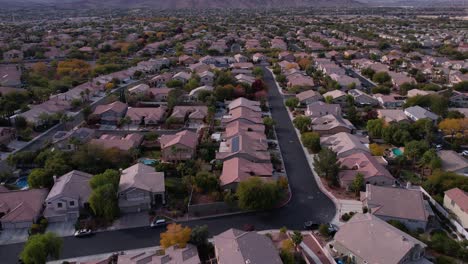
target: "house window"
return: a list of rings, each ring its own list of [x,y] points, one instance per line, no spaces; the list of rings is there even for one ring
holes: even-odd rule
[[[60,208],[62,208],[62,203],[60,201],[58,204],[57,202],[57,207]]]
[[[70,201],[69,204],[71,206],[75,206],[75,201]]]

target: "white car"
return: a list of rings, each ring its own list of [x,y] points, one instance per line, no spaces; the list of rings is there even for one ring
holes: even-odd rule
[[[164,219],[156,219],[152,221],[150,225],[150,227],[155,228],[155,227],[166,226],[167,224],[166,220]]]
[[[462,153],[463,156],[468,156],[468,150],[464,150]]]
[[[77,237],[82,237],[89,236],[93,234],[93,231],[90,229],[81,229],[76,231],[75,230],[74,236]]]

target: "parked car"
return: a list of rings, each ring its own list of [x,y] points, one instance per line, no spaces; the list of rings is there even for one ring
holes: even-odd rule
[[[320,223],[316,223],[312,221],[307,221],[305,222],[304,223],[304,229],[309,230],[316,230],[320,227]]]
[[[84,237],[92,235],[94,232],[90,229],[82,229],[75,231],[74,236],[77,237]]]
[[[468,150],[464,150],[462,153],[463,156],[468,156]]]
[[[329,223],[327,224],[328,228],[329,234],[333,236],[339,229],[336,225]]]
[[[158,227],[162,227],[167,225],[167,221],[164,219],[156,219],[151,222],[150,227],[154,228]]]

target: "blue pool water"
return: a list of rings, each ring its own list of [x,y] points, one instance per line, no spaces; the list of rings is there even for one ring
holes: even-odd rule
[[[158,163],[158,161],[154,159],[144,158],[139,160],[141,161],[140,162],[146,165],[154,165]]]
[[[21,177],[16,181],[15,185],[20,189],[27,189],[29,187],[27,179],[27,177]]]
[[[403,154],[402,150],[398,148],[393,148],[392,151],[395,156],[402,156]]]

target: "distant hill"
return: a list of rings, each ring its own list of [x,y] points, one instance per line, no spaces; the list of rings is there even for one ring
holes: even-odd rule
[[[246,9],[257,8],[270,8],[293,7],[311,7],[360,6],[365,5],[354,0],[13,0],[0,0],[1,7],[45,7],[49,6],[69,8],[73,7],[78,8],[94,8],[98,7],[115,8],[142,8],[165,9],[210,9],[219,8],[223,9],[232,8]]]

